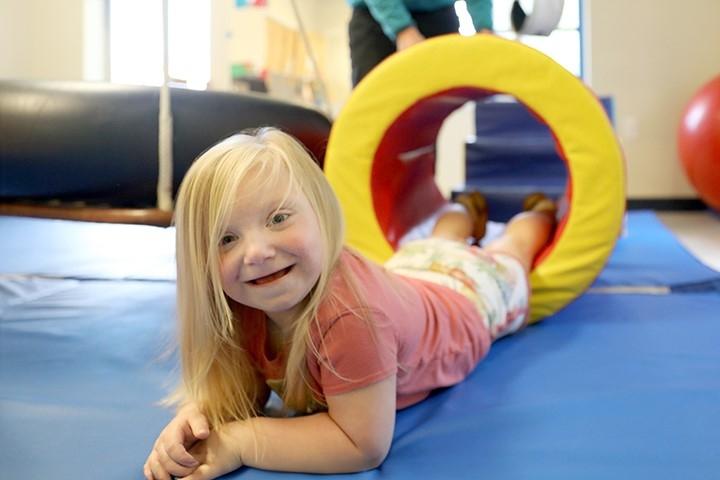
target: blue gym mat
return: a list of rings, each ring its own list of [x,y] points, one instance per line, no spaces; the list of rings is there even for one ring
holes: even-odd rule
[[[666,295],[602,293],[602,287],[707,285],[720,279],[720,274],[695,260],[650,212],[630,212],[627,227],[603,273],[588,292],[555,315],[508,338],[500,340],[465,382],[434,394],[427,401],[398,413],[395,438],[389,457],[379,469],[350,476],[357,479],[396,478],[606,479],[610,478],[715,479],[720,468],[720,292],[712,289],[678,289]],[[2,479],[142,479],[142,464],[158,433],[172,414],[157,405],[176,377],[171,347],[174,326],[173,229],[0,217],[0,464]],[[224,478],[306,478],[315,476],[243,469]]]

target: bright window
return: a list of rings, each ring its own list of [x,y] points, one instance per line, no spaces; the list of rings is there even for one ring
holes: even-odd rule
[[[576,76],[582,77],[582,65],[580,15],[580,0],[565,0],[563,11],[558,27],[549,36],[519,35],[512,28],[510,17],[513,0],[493,0],[493,26],[496,34],[505,38],[516,39],[548,55]],[[460,19],[460,34],[474,34],[474,29],[464,1],[456,1],[456,10]],[[520,0],[520,4],[528,15],[532,10],[533,2]]]
[[[110,49],[110,81],[118,83],[150,85],[161,85],[163,81],[163,15],[162,0],[109,0]],[[206,89],[210,76],[210,2],[203,0],[168,0],[169,75],[173,83],[185,84],[188,88]]]

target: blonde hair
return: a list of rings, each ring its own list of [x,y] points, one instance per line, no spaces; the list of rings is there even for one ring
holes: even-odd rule
[[[289,176],[290,188],[296,188],[305,195],[318,218],[324,247],[323,264],[319,279],[308,295],[301,313],[295,323],[286,365],[284,402],[290,409],[306,410],[313,400],[307,377],[306,356],[308,347],[318,353],[310,340],[310,326],[327,291],[331,275],[337,265],[343,247],[344,227],[340,206],[322,171],[302,145],[291,136],[273,128],[262,128],[227,138],[200,155],[188,171],[180,187],[175,215],[177,251],[178,332],[182,367],[182,386],[169,398],[168,403],[197,402],[213,425],[237,419],[244,419],[259,414],[264,388],[245,348],[247,344],[237,321],[246,309],[227,298],[221,286],[219,266],[219,241],[227,225],[228,217],[240,187],[250,194],[257,185],[244,185],[252,180],[277,181]]]

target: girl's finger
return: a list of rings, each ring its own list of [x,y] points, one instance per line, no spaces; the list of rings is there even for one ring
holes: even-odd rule
[[[185,448],[183,445],[177,443],[170,446],[166,451],[169,459],[182,466],[190,468],[191,467],[197,467],[199,463]]]
[[[188,419],[192,432],[195,438],[200,439],[206,439],[209,435],[210,431],[209,426],[207,420],[204,415],[200,414],[201,415],[194,416]]]

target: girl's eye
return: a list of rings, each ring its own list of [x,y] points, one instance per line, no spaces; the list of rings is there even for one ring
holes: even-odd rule
[[[230,234],[226,234],[221,237],[220,242],[220,246],[224,246],[230,243],[235,240],[235,236]]]
[[[277,225],[282,223],[286,221],[289,216],[289,214],[285,213],[275,213],[271,218],[269,222],[269,225]]]

